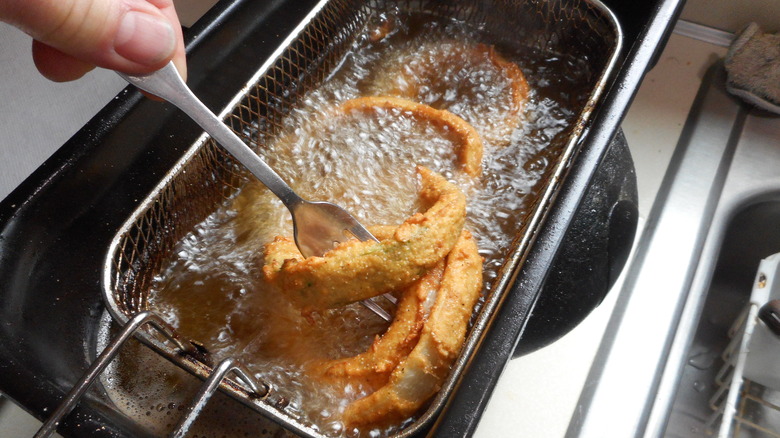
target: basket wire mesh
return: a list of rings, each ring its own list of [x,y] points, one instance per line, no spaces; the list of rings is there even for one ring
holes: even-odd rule
[[[500,0],[485,2],[402,1],[398,2],[334,0],[321,3],[284,48],[251,78],[221,114],[228,126],[253,148],[262,147],[262,142],[272,139],[284,129],[284,121],[305,94],[323,82],[339,64],[358,33],[372,16],[391,9],[430,14],[465,21],[481,29],[489,29],[491,39],[498,44],[513,45],[520,41],[538,51],[549,54],[564,53],[587,60],[586,64],[591,70],[587,86],[591,91],[574,124],[545,151],[556,163],[544,177],[541,190],[521,235],[517,236],[514,253],[510,254],[494,289],[472,326],[467,342],[450,378],[425,415],[400,434],[413,434],[431,421],[454,386],[459,372],[467,363],[499,302],[519,266],[576,153],[576,147],[620,51],[620,31],[613,17],[600,3],[574,0]],[[204,134],[143,202],[115,237],[105,265],[104,290],[107,305],[114,319],[125,324],[133,315],[149,310],[149,287],[180,239],[240,189],[248,175],[211,139]],[[229,393],[245,404],[302,435],[319,436],[318,432],[299,422],[271,403],[251,398],[235,384]],[[211,364],[180,356],[152,334],[143,332],[142,340],[174,362],[204,379],[211,375]]]

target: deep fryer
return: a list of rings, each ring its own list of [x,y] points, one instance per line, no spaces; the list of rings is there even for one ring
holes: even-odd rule
[[[168,108],[134,109],[139,97],[126,90],[119,101],[103,112],[61,151],[3,203],[4,244],[2,273],[10,280],[3,304],[4,330],[27,330],[32,337],[56,333],[58,338],[73,339],[78,346],[91,337],[89,320],[102,310],[99,302],[91,302],[88,294],[71,300],[57,299],[34,306],[40,313],[32,312],[25,290],[51,290],[50,281],[63,285],[63,296],[74,296],[76,290],[95,287],[95,257],[87,254],[91,242],[104,241],[117,226],[117,216],[129,216],[134,205],[150,191],[149,182],[141,181],[139,167],[164,179],[185,148],[197,139],[187,121]],[[494,379],[500,372],[502,359],[509,356],[537,295],[534,285],[543,283],[557,249],[555,234],[566,231],[564,224],[573,218],[579,198],[566,205],[566,197],[583,198],[586,193],[585,187],[608,150],[609,143],[624,108],[615,110],[616,99],[630,100],[631,90],[612,88],[606,102],[600,107],[583,143],[575,166],[565,180],[564,188],[548,219],[554,223],[538,232],[543,245],[531,253],[510,294],[505,298],[499,314],[490,316],[491,331],[479,341],[478,352],[458,387],[457,393],[464,393],[464,384],[471,388],[466,399],[455,396],[439,421],[438,428],[464,421],[475,422],[480,410],[457,419],[447,418],[463,404],[482,406],[489,390],[473,390],[481,386],[470,375],[481,366],[491,368],[481,378]],[[45,343],[33,346],[17,341],[3,346],[4,366],[18,374],[33,375],[32,380],[10,379],[3,382],[3,390],[42,417],[52,403],[39,399],[41,391],[59,393],[83,371],[84,354],[68,358],[58,347],[52,348]],[[208,21],[192,31],[190,49],[192,53],[224,54],[249,50],[247,43],[228,39],[227,35],[238,38],[249,32],[247,22],[263,17],[277,24],[307,13],[303,5],[254,5],[258,13],[246,14],[247,3],[223,3],[208,16]],[[639,38],[655,38],[653,47],[634,47],[617,80],[637,83],[668,28],[667,20],[676,13],[676,5],[665,4],[649,13],[652,20],[661,20],[641,33],[635,26],[629,34],[635,43]],[[233,72],[230,63],[218,58],[197,59],[191,56],[193,66],[191,82],[198,84],[199,94],[214,103],[224,99],[215,90],[229,86],[242,72]],[[85,431],[88,423],[109,424],[119,430],[133,430],[120,419],[102,421],[101,416],[113,417],[110,408],[88,401],[90,415],[76,414],[76,420],[66,422],[65,429]],[[105,143],[126,142],[128,120],[146,124],[148,145],[144,147],[106,147]],[[41,242],[54,237],[56,245],[44,245],[32,253],[19,240],[21,236],[32,237],[36,234],[20,231],[47,222],[52,226],[38,228]],[[19,365],[29,353],[30,349],[65,359],[28,367]],[[61,256],[55,264],[49,253],[78,252],[78,270],[63,270],[68,260]],[[48,314],[59,314],[63,309],[83,317],[78,324],[70,320],[49,320],[47,327],[42,324]],[[116,174],[130,174],[129,182],[117,190]],[[543,274],[534,271],[534,260],[547,257]],[[163,148],[162,141],[179,149],[168,156],[157,152]],[[54,391],[46,375],[54,375],[63,385]],[[496,354],[493,345],[498,338],[504,338],[501,351]],[[516,312],[513,318],[500,317],[512,309]],[[170,133],[166,139],[155,138],[158,132]],[[633,17],[632,24],[643,23],[642,17]],[[504,324],[514,324],[510,329],[494,329]],[[220,64],[220,76],[210,74]],[[18,385],[24,381],[34,381],[36,385]],[[16,255],[27,256],[8,261]],[[24,272],[36,273],[25,278]],[[13,287],[26,282],[21,288]]]

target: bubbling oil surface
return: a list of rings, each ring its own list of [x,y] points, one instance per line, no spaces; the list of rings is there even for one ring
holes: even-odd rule
[[[489,291],[534,201],[537,185],[560,151],[553,139],[564,135],[586,98],[589,71],[586,61],[546,55],[524,47],[496,47],[504,58],[519,65],[532,88],[519,124],[503,145],[482,134],[485,150],[482,175],[473,179],[459,169],[453,143],[408,115],[383,110],[361,118],[332,112],[341,102],[358,97],[377,93],[377,76],[414,58],[435,63],[442,44],[475,45],[486,38],[463,23],[424,16],[385,15],[374,17],[333,74],[322,86],[307,94],[284,122],[287,131],[273,138],[265,138],[259,129],[251,133],[262,146],[259,153],[304,198],[337,202],[366,225],[398,224],[418,210],[416,164],[431,168],[457,184],[468,197],[467,226],[475,236],[485,263],[484,290]],[[382,436],[398,429],[364,431],[346,430],[337,418],[348,403],[367,394],[368,388],[325,384],[307,374],[307,366],[316,361],[353,355],[365,350],[387,324],[356,304],[304,319],[292,304],[262,284],[262,245],[276,235],[291,235],[289,212],[259,183],[249,182],[235,198],[207,218],[179,243],[174,255],[153,283],[149,303],[182,334],[205,345],[217,360],[235,356],[290,403],[286,409],[331,436]],[[409,69],[410,73],[436,71],[441,75],[436,81],[453,83],[453,91],[432,88],[423,91],[428,103],[446,102],[468,85],[471,94],[447,107],[473,122],[480,133],[503,129],[502,108],[491,107],[488,114],[475,113],[507,86],[492,70],[466,72],[448,64],[439,69]],[[131,416],[149,417],[147,406],[168,405],[167,399],[179,400],[187,379],[178,372],[164,372],[140,386],[127,370],[149,373],[136,364],[156,361],[140,351],[119,361],[108,386],[124,400],[133,400],[132,394],[143,394],[137,409],[129,402],[123,402]],[[197,436],[251,436],[235,431],[236,421],[227,429],[217,421],[199,421]],[[247,428],[261,427],[250,421]]]

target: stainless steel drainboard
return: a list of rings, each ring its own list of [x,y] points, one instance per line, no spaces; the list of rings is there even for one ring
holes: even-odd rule
[[[718,432],[723,399],[716,394],[728,383],[727,368],[720,374],[730,341],[729,330],[746,307],[760,260],[780,251],[780,118],[754,110],[733,98],[725,90],[725,72],[721,63],[714,64],[706,74],[649,217],[604,340],[568,430],[567,437],[602,437],[606,429],[615,436],[704,438]],[[746,381],[731,437],[777,436],[777,392]]]

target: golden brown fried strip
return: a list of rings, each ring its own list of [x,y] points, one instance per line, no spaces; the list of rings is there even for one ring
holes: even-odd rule
[[[397,54],[387,57],[391,60],[376,69],[377,73],[370,86],[371,93],[378,95],[390,95],[409,99],[429,105],[437,109],[447,110],[462,118],[475,127],[484,140],[494,145],[505,145],[509,143],[512,131],[519,126],[529,87],[524,75],[518,66],[502,57],[492,45],[474,44],[452,40],[399,49]],[[487,83],[493,88],[483,89]]]
[[[438,392],[463,344],[468,323],[482,287],[482,258],[478,253],[477,245],[469,232],[464,230],[452,251],[446,258],[446,266],[433,308],[424,326],[418,342],[407,358],[394,369],[387,384],[375,392],[350,404],[344,412],[343,421],[349,427],[384,424],[401,420],[414,415],[420,407]]]
[[[351,381],[358,380],[362,383],[376,388],[385,384],[391,373],[402,359],[406,357],[416,344],[423,326],[426,313],[425,304],[429,294],[435,294],[440,286],[445,264],[441,262],[418,281],[404,291],[397,305],[393,321],[384,334],[376,339],[368,350],[356,356],[328,361],[317,366],[317,373],[329,378],[345,378]]]
[[[312,257],[305,259],[278,255],[278,240],[266,245],[264,273],[268,281],[286,294],[306,312],[340,306],[407,287],[416,281],[448,254],[455,244],[465,221],[465,195],[454,185],[441,176],[419,165],[418,170],[422,180],[421,199],[433,205],[424,213],[416,213],[398,227],[391,238],[380,242],[352,240],[341,244],[321,257]]]
[[[280,137],[273,143],[279,147],[271,160],[284,158],[290,162],[295,158],[294,145],[300,143],[307,144],[315,139],[323,142],[340,141],[317,129],[324,119],[334,119],[339,121],[338,126],[343,125],[346,131],[362,125],[349,122],[384,110],[385,115],[377,115],[383,125],[396,126],[393,122],[402,117],[410,119],[431,137],[444,139],[451,143],[460,168],[469,176],[478,177],[481,172],[481,165],[483,154],[483,143],[475,129],[461,118],[447,111],[440,110],[408,100],[394,97],[364,97],[349,100],[338,106],[334,106],[311,121],[304,128]],[[288,212],[279,203],[277,198],[261,183],[251,178],[234,200],[232,208],[238,213],[234,221],[237,239],[240,244],[255,244],[272,240],[275,236],[269,233],[267,224],[282,224],[287,218]],[[317,198],[326,197],[337,199],[344,197],[345,189],[331,186],[322,193],[317,193]],[[305,190],[299,193],[306,197]]]
[[[424,319],[427,313],[425,306],[429,294],[435,294],[440,285],[444,267],[443,260],[419,280],[403,291],[396,307],[393,321],[384,333],[376,338],[371,347],[365,352],[355,356],[322,362],[313,366],[312,373],[330,378],[356,380],[375,388],[385,384],[390,374],[400,360],[407,356],[416,343],[422,328]],[[279,238],[276,254],[277,258],[268,261],[274,265],[280,265],[285,258],[300,257],[299,253],[293,240],[288,238]],[[374,236],[381,240],[392,238],[396,226],[375,226],[368,228]]]
[[[378,109],[403,111],[412,115],[419,120],[425,121],[441,129],[441,135],[448,137],[455,137],[451,139],[456,146],[459,162],[465,172],[471,176],[478,176],[481,172],[481,165],[483,154],[483,146],[481,138],[475,129],[463,119],[448,111],[436,109],[430,106],[397,97],[380,96],[363,97],[350,100],[341,105],[339,109],[344,112],[362,111],[366,112]]]
[[[506,122],[510,128],[516,127],[518,120],[528,98],[529,86],[525,77],[518,65],[505,59],[496,51],[494,46],[488,46],[484,44],[477,44],[477,50],[483,51],[487,49],[489,58],[495,67],[507,78],[511,92],[510,109]],[[511,126],[514,122],[515,126]]]

